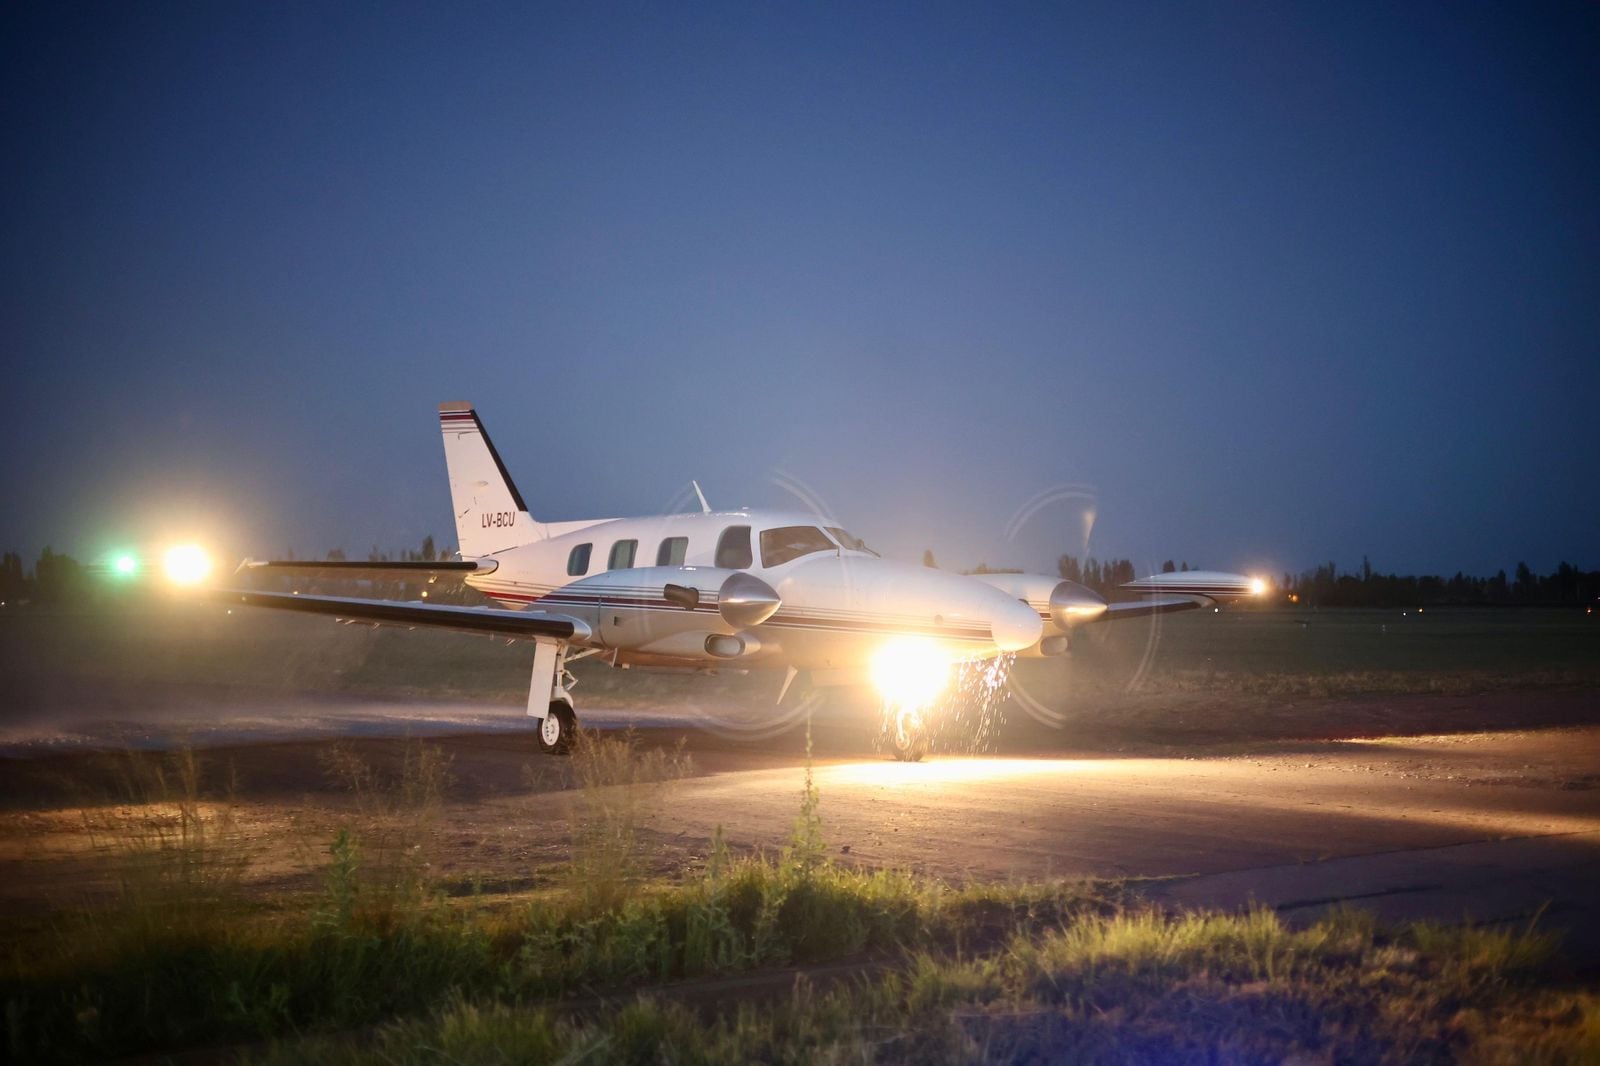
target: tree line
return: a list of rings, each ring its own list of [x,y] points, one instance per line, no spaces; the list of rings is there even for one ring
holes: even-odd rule
[[[1548,575],[1536,575],[1525,562],[1519,562],[1509,578],[1504,569],[1489,577],[1475,577],[1459,572],[1448,578],[1436,575],[1401,575],[1379,573],[1364,556],[1359,572],[1340,573],[1333,561],[1297,575],[1283,574],[1278,591],[1291,602],[1309,606],[1332,607],[1481,606],[1565,606],[1594,605],[1600,598],[1600,570],[1583,571],[1564,561]]]

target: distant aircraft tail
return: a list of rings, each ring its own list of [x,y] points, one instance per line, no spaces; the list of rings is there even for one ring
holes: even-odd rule
[[[464,558],[476,558],[547,537],[546,527],[534,520],[470,402],[453,402],[440,404],[439,415],[460,551]]]

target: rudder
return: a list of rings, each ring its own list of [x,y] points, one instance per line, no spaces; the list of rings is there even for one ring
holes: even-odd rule
[[[544,526],[534,520],[470,402],[448,402],[439,406],[439,416],[460,551],[463,558],[480,557],[546,537]]]

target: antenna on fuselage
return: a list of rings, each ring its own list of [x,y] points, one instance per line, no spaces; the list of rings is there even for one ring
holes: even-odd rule
[[[707,514],[711,513],[711,509],[702,490],[697,481],[692,480],[691,483],[701,506],[702,512]]]

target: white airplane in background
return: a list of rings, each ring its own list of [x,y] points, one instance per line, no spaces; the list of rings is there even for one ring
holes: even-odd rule
[[[612,665],[708,668],[728,665],[787,668],[779,703],[801,669],[819,686],[874,680],[897,711],[889,737],[896,757],[915,760],[926,750],[914,693],[948,677],[952,664],[1004,655],[1047,656],[1065,653],[1077,626],[1195,608],[1261,592],[1262,584],[1240,575],[1193,571],[1152,576],[1122,586],[1152,598],[1113,604],[1083,585],[1040,574],[957,574],[881,558],[834,520],[812,514],[757,510],[713,512],[698,489],[702,512],[649,517],[544,523],[534,520],[471,404],[447,402],[438,408],[461,556],[459,562],[243,562],[240,570],[419,571],[456,573],[503,609],[217,588],[209,594],[222,602],[322,614],[352,623],[444,628],[530,641],[535,645],[527,713],[538,721],[538,746],[551,754],[569,749],[577,721],[566,663],[597,655]]]

